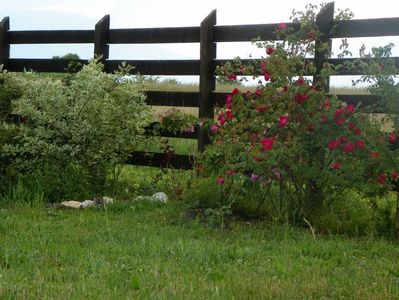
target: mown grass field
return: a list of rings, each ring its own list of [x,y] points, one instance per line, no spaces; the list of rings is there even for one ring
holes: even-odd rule
[[[115,204],[107,210],[69,211],[23,207],[0,210],[0,299],[7,299],[397,299],[399,295],[399,248],[396,242],[374,238],[351,239],[337,236],[318,236],[314,239],[310,232],[284,226],[270,227],[259,224],[235,223],[226,231],[207,227],[198,223],[185,221],[182,216],[182,208],[174,203],[164,205],[149,203],[124,202]]]

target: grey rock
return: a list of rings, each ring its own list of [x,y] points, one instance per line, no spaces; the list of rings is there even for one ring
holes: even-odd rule
[[[93,207],[97,205],[97,202],[92,200],[87,200],[83,201],[80,205],[80,208],[88,208]]]
[[[153,194],[151,198],[153,201],[166,203],[168,200],[168,196],[163,192],[158,192],[154,194]]]
[[[60,205],[62,208],[69,209],[79,209],[81,205],[81,202],[77,201],[63,201],[65,202],[61,202]]]
[[[102,204],[106,205],[113,204],[114,201],[113,198],[107,197],[108,196],[103,196],[102,199]]]

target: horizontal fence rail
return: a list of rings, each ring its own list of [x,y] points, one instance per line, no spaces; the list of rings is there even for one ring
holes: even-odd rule
[[[10,45],[45,44],[94,44],[94,55],[101,55],[105,71],[110,72],[117,70],[121,63],[125,62],[133,66],[132,74],[139,73],[143,75],[182,75],[199,76],[200,84],[198,92],[156,91],[146,91],[148,105],[159,106],[191,107],[199,109],[199,117],[212,118],[214,114],[214,106],[224,106],[227,93],[215,92],[215,69],[230,60],[216,59],[216,44],[222,42],[249,42],[255,39],[264,40],[274,40],[277,24],[221,25],[216,25],[216,11],[212,11],[199,26],[183,27],[110,29],[110,16],[106,15],[98,22],[93,30],[47,30],[13,31],[9,29],[9,17],[4,18],[0,23],[0,62],[8,71],[19,72],[26,70],[33,70],[39,72],[69,72],[69,60],[61,59],[46,59],[10,58]],[[317,25],[323,34],[323,40],[328,42],[336,38],[351,38],[366,37],[399,36],[399,18],[348,20],[333,21],[334,2],[327,4],[317,17]],[[200,59],[196,60],[119,60],[109,59],[109,46],[115,44],[154,44],[156,43],[199,43],[200,49]],[[168,155],[157,153],[133,152],[127,163],[139,165],[170,167],[188,169],[193,167],[194,157],[189,155]],[[197,125],[192,132],[184,132],[178,133],[159,130],[159,123],[152,123],[146,129],[147,135],[157,131],[160,136],[189,139],[197,139],[200,151],[209,141],[206,134]],[[368,106],[375,104],[379,99],[374,95],[337,95],[341,100],[349,104]],[[316,53],[314,60],[309,58],[308,62],[314,62],[318,71],[324,62],[335,66],[358,61],[354,58],[334,59],[325,58],[324,53]],[[363,75],[361,70],[347,69],[343,68],[335,75]],[[299,25],[295,23],[285,23],[295,31],[299,30]],[[20,116],[13,115],[8,119],[18,122],[22,121]],[[399,69],[399,57],[393,57],[395,65]],[[243,63],[254,63],[255,59],[242,60]],[[87,64],[88,60],[76,61],[83,65]],[[317,73],[306,75],[318,77]]]

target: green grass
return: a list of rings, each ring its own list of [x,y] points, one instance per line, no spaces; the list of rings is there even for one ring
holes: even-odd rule
[[[349,239],[342,237],[316,236],[315,241],[309,232],[285,227],[268,227],[261,225],[235,223],[225,232],[203,226],[194,222],[190,223],[183,221],[181,215],[182,209],[173,203],[164,206],[145,203],[117,203],[110,210],[73,211],[48,210],[41,208],[0,209],[0,299],[314,299],[397,299],[399,295],[399,248],[397,243],[375,238],[359,239]]]

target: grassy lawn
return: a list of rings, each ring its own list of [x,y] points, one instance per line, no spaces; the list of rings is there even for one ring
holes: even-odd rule
[[[308,231],[282,227],[236,223],[228,230],[223,232],[196,223],[184,221],[176,204],[159,205],[148,203],[137,203],[126,202],[115,204],[107,210],[77,211],[65,211],[40,208],[17,208],[0,210],[0,299],[223,299],[348,299],[397,299],[399,295],[399,248],[397,243],[375,238],[351,239],[342,237],[316,236],[315,241]]]

